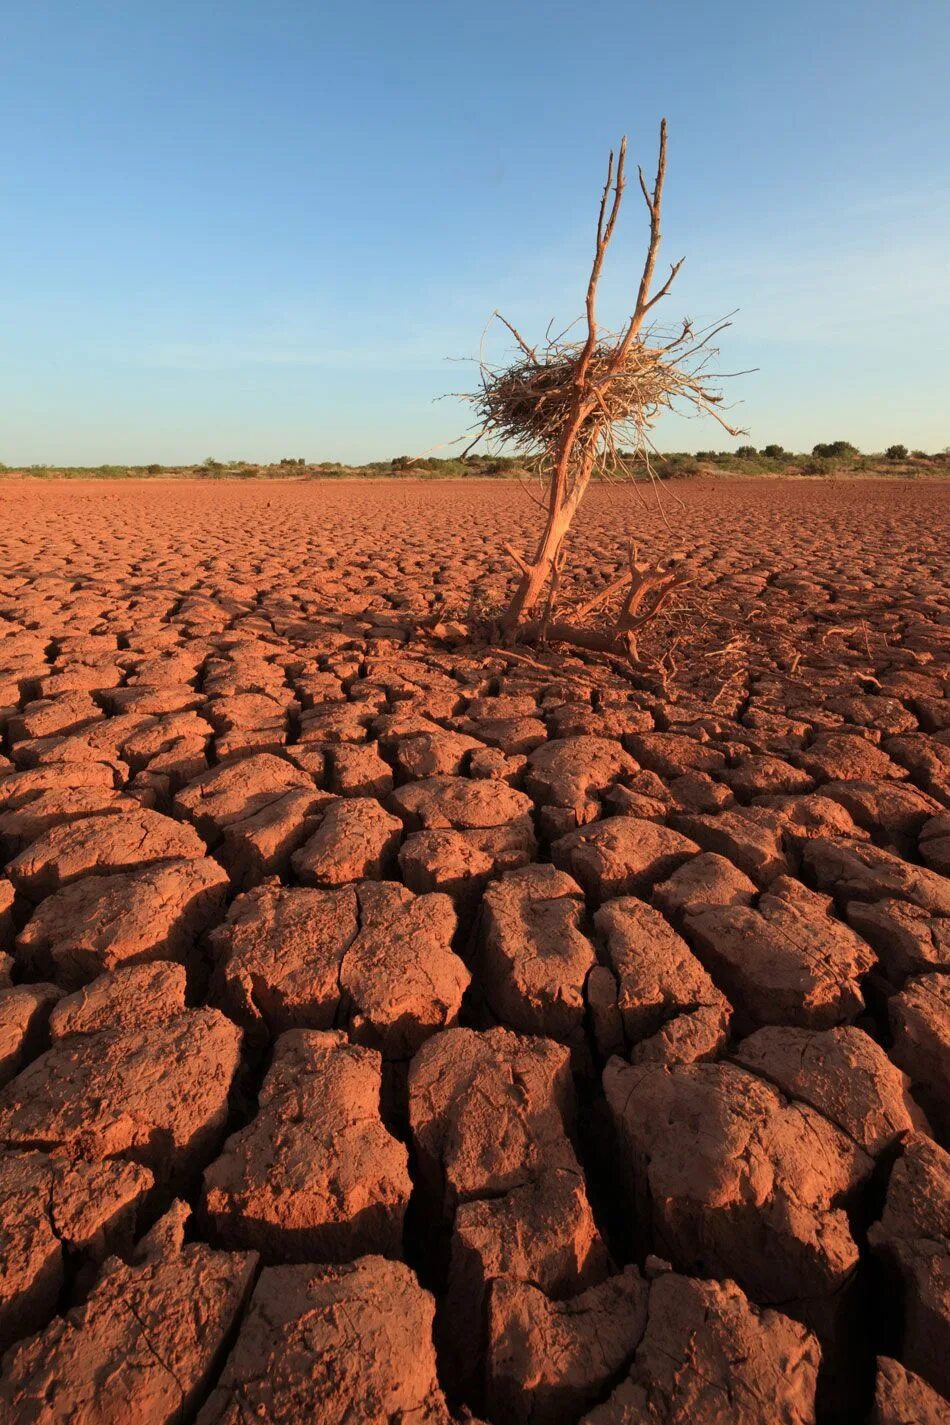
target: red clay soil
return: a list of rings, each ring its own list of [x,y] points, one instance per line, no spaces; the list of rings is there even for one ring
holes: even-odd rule
[[[737,1425],[947,1422],[950,1411],[950,705],[946,685],[949,602],[945,489],[920,482],[683,484],[646,508],[633,488],[595,488],[579,520],[564,603],[617,577],[632,535],[654,556],[681,555],[693,579],[680,603],[644,634],[638,671],[557,649],[493,648],[461,626],[500,607],[512,576],[503,541],[528,548],[538,512],[510,483],[11,483],[0,487],[0,1423],[48,1425],[462,1425]],[[437,636],[410,630],[436,614]]]

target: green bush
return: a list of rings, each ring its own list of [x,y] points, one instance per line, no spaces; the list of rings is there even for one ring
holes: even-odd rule
[[[813,447],[812,456],[821,459],[837,459],[856,456],[860,454],[859,450],[850,442],[840,440],[835,442],[817,444]]]
[[[907,446],[901,444],[895,444],[887,448],[885,455],[889,461],[901,461],[906,459],[908,454]]]
[[[782,446],[777,444],[770,444],[762,449],[761,454],[766,457],[772,459],[779,459],[785,456],[786,452]]]
[[[753,459],[757,457],[758,453],[757,449],[751,445],[744,445],[737,448],[735,452],[736,457],[740,459]]]

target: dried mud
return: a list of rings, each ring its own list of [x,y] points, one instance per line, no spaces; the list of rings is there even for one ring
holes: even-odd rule
[[[595,488],[577,525],[572,593],[615,578],[632,534],[651,555],[680,555],[693,578],[682,604],[644,637],[637,674],[561,650],[506,652],[464,639],[459,620],[497,608],[512,574],[501,542],[528,548],[537,513],[526,490],[500,483],[41,484],[0,485],[0,1419],[5,1422],[344,1422],[520,1425],[947,1421],[950,1384],[950,708],[945,683],[950,600],[944,491],[928,484],[694,483],[643,504],[631,488]],[[439,615],[438,638],[405,632],[418,614]]]

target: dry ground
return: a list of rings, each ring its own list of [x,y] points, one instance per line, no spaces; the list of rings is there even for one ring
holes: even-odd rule
[[[946,1420],[950,1378],[950,1088],[950,719],[944,678],[949,610],[945,489],[924,483],[694,483],[663,491],[662,511],[629,488],[595,488],[578,523],[571,599],[616,575],[632,535],[650,556],[680,554],[693,578],[682,603],[645,638],[637,676],[554,650],[520,657],[461,643],[405,639],[405,615],[491,613],[510,581],[502,540],[528,549],[538,513],[518,485],[487,483],[0,483],[0,1350],[0,1422],[385,1422],[442,1425],[474,1415],[497,1425]]]

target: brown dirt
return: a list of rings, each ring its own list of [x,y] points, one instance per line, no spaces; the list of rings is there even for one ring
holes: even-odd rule
[[[665,517],[629,488],[595,488],[579,520],[565,600],[616,577],[632,534],[654,555],[683,554],[694,578],[682,601],[644,636],[638,673],[555,649],[502,650],[467,640],[453,624],[498,609],[512,574],[501,541],[528,549],[537,511],[516,484],[18,483],[0,484],[0,1341],[0,1421],[325,1422],[645,1425],[946,1419],[950,1338],[950,974],[950,741],[945,492],[932,484],[696,483],[665,491]],[[440,638],[406,633],[421,614],[440,616]]]

